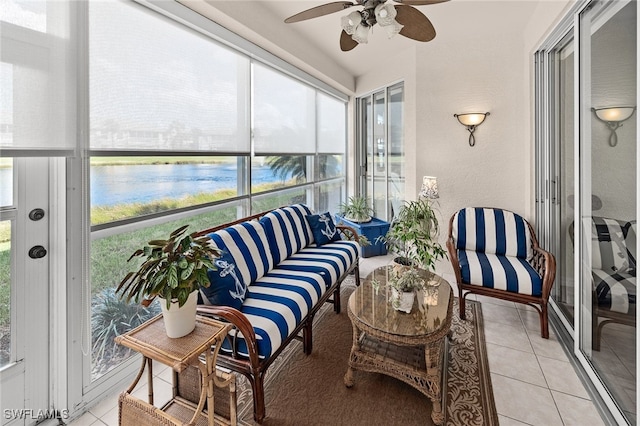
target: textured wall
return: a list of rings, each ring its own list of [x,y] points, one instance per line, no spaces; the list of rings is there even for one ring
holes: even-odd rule
[[[441,226],[440,242],[445,243],[450,215],[464,206],[492,206],[513,210],[532,220],[534,209],[533,61],[532,56],[540,42],[567,6],[568,1],[522,2],[474,2],[462,1],[448,4],[448,9],[429,9],[429,15],[439,34],[433,42],[415,44],[415,74],[403,68],[411,61],[384,61],[393,65],[373,71],[356,79],[356,93],[362,94],[402,78],[407,90],[406,128],[407,158],[411,163],[407,170],[414,170],[413,178],[407,177],[407,199],[415,199],[420,188],[422,175],[437,175],[440,195],[437,205]],[[453,117],[453,113],[486,112],[492,113],[475,132],[477,146],[469,147],[467,130]],[[449,261],[437,265],[438,272],[451,272]],[[410,88],[415,88],[415,100],[410,98]],[[411,52],[403,52],[402,58],[411,58]],[[447,25],[436,25],[446,20]]]

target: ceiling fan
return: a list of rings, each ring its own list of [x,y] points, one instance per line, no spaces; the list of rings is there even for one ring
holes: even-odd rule
[[[296,14],[285,19],[284,23],[293,23],[345,10],[353,6],[363,6],[362,10],[352,12],[341,19],[342,31],[340,37],[340,45],[342,52],[351,50],[361,43],[367,43],[369,31],[376,23],[385,29],[390,38],[399,33],[404,36],[419,41],[426,42],[432,40],[436,34],[434,27],[428,18],[421,12],[412,6],[429,5],[445,2],[450,0],[393,0],[400,5],[386,4],[387,0],[356,0],[356,2],[348,1],[337,1],[314,7]]]

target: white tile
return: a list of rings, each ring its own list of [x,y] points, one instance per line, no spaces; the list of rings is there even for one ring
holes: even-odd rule
[[[165,381],[157,377],[153,381],[153,388],[154,406],[159,407],[163,405],[170,400],[173,396],[173,389],[172,385]],[[148,403],[148,389],[145,387],[140,389],[133,392],[132,395]]]
[[[108,396],[97,404],[97,405],[93,407],[88,411],[92,414],[99,419],[109,411],[118,405],[118,399],[120,392],[116,393]]]
[[[552,391],[552,395],[555,401],[565,426],[584,426],[582,425],[596,426],[605,425],[601,417],[595,407],[592,401],[555,391]]]
[[[97,418],[92,414],[89,412],[87,412],[83,414],[83,415],[69,423],[70,426],[89,426],[96,422]]]
[[[554,425],[562,426],[563,424],[549,389],[527,383],[514,379],[492,373],[491,377],[497,412],[502,415],[518,421],[533,425],[556,426]]]
[[[540,386],[547,387],[547,383],[541,370],[536,355],[530,352],[525,352],[510,348],[489,343],[487,343],[487,350],[490,366],[490,372],[523,381]]]
[[[518,312],[523,323],[525,327],[528,331],[536,332],[541,335],[541,329],[540,316],[538,312],[533,308],[530,310],[518,309]]]
[[[568,358],[564,350],[552,329],[549,329],[549,338],[547,339],[542,338],[539,331],[527,331],[531,345],[535,354],[539,356],[543,356],[563,361],[568,361]]]
[[[116,407],[109,411],[104,415],[99,419],[106,425],[109,426],[119,426],[119,407],[116,406]]]
[[[486,323],[491,323],[495,322],[514,326],[518,326],[522,324],[518,311],[512,306],[511,307],[503,305],[497,304],[486,303],[485,298],[481,301],[480,296],[476,296],[478,301],[482,303],[482,313]]]
[[[486,342],[527,352],[533,352],[531,344],[522,324],[514,325],[509,325],[500,323],[484,321],[485,334]]]
[[[548,384],[549,389],[565,393],[585,399],[590,399],[590,397],[581,381],[578,377],[572,365],[568,362],[558,360],[541,356],[538,359],[544,375]]]
[[[503,415],[498,415],[499,425],[502,426],[526,426],[530,424],[522,422],[521,422],[517,420],[507,417]]]

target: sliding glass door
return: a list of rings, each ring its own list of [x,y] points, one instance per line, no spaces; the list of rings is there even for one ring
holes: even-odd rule
[[[358,146],[360,154],[358,159],[360,174],[358,181],[358,193],[370,199],[377,217],[390,222],[397,213],[403,202],[404,197],[405,171],[403,130],[404,120],[404,85],[400,83],[358,99],[358,121],[357,126],[359,131]]]
[[[637,173],[637,130],[635,112],[637,88],[636,74],[637,50],[636,36],[637,2],[615,2],[607,8],[598,2],[580,14],[580,123],[579,210],[582,236],[580,272],[582,286],[579,297],[580,349],[617,404],[628,422],[636,425],[636,283],[635,252]]]
[[[637,1],[586,1],[576,5],[536,55],[536,144],[536,180],[537,224],[542,233],[541,241],[555,254],[557,261],[557,276],[553,292],[552,306],[557,318],[556,324],[567,332],[559,334],[618,423],[637,424],[636,392],[638,379],[636,362],[637,330],[636,281],[638,165],[637,107],[638,103],[637,70],[638,58]]]

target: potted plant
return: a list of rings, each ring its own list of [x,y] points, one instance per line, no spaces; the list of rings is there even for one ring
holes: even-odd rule
[[[413,295],[416,289],[421,288],[424,284],[424,280],[417,269],[433,270],[437,260],[446,257],[446,253],[437,240],[439,229],[437,217],[428,199],[421,199],[414,201],[405,202],[397,217],[393,221],[389,230],[385,236],[381,236],[379,240],[383,241],[389,251],[396,254],[389,278],[389,286],[393,289],[402,291],[406,290]],[[413,296],[403,296],[407,298],[411,297],[411,305],[413,301]]]
[[[372,220],[372,215],[374,214],[374,210],[370,205],[369,199],[366,197],[353,196],[348,198],[347,202],[339,204],[339,214],[344,217],[344,219],[357,223],[368,222]]]
[[[386,244],[388,250],[398,255],[394,260],[398,264],[410,267],[419,267],[429,270],[433,269],[437,260],[446,257],[446,252],[438,242],[439,225],[435,212],[427,199],[420,199],[416,201],[409,201],[405,202],[398,215],[393,221],[389,230],[386,235],[378,238]]]
[[[210,283],[207,274],[207,269],[215,269],[213,261],[220,256],[220,251],[212,244],[209,236],[197,236],[197,233],[185,234],[188,224],[173,231],[166,240],[154,240],[134,252],[128,260],[139,257],[144,259],[136,271],[129,272],[117,287],[116,292],[128,302],[132,300],[147,306],[158,296],[162,299],[161,304],[167,335],[172,338],[182,337],[188,334],[195,328],[197,292],[201,287],[208,287]]]
[[[425,281],[417,268],[409,268],[406,272],[393,267],[389,267],[388,286],[392,289],[391,301],[394,309],[408,313],[410,313],[412,309],[416,291],[424,288]]]

